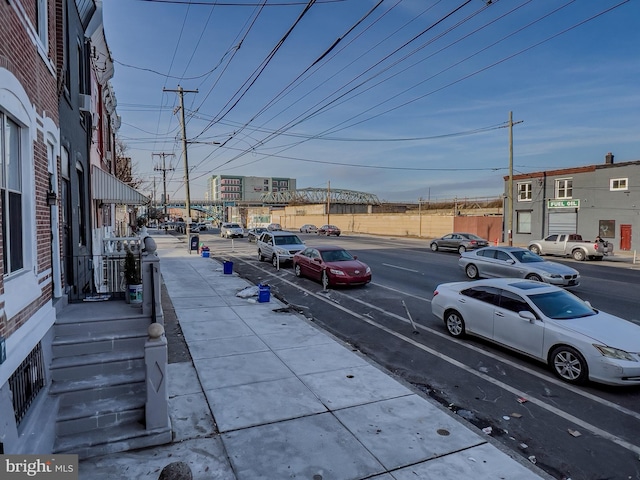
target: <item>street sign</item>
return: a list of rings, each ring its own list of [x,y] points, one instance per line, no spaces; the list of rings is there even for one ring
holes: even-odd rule
[[[580,208],[580,202],[579,198],[574,200],[548,200],[548,208]]]

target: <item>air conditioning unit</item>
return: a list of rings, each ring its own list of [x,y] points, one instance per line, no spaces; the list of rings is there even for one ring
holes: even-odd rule
[[[81,94],[79,96],[79,110],[85,112],[90,112],[91,110],[91,95]]]

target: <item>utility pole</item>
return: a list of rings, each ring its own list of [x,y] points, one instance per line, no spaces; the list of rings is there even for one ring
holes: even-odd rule
[[[330,224],[330,181],[328,181],[327,192],[327,224]]]
[[[186,226],[186,230],[187,236],[190,232],[190,226],[191,222],[190,211],[190,194],[189,173],[187,148],[186,130],[184,108],[184,101],[183,99],[184,93],[198,93],[198,90],[185,90],[179,85],[177,90],[163,89],[163,91],[170,92],[176,92],[179,94],[180,102],[181,119],[182,141],[184,162],[185,174],[185,188]],[[188,244],[188,250],[191,254],[191,246],[189,241]]]
[[[513,212],[514,208],[513,195],[513,125],[524,122],[522,121],[518,121],[514,123],[513,120],[512,111],[510,111],[508,124],[509,130],[509,167],[508,188],[507,197],[508,203],[507,223],[508,237],[508,245],[512,247],[513,241]]]
[[[163,219],[165,222],[168,220],[167,211],[167,200],[166,177],[166,172],[175,170],[172,168],[166,168],[165,159],[168,156],[175,156],[172,152],[171,154],[163,153],[152,153],[152,159],[154,156],[158,156],[162,157],[162,167],[154,167],[154,171],[162,171],[163,179]],[[155,178],[154,180],[154,186],[155,184]],[[154,189],[155,192],[155,186]]]

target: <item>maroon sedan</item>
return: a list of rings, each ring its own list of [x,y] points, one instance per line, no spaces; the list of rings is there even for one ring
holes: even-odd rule
[[[320,246],[318,247],[309,247],[295,254],[293,258],[294,273],[298,277],[305,276],[322,282],[324,290],[330,286],[345,285],[362,285],[370,282],[372,277],[370,267],[360,261],[343,248],[335,246]]]
[[[326,224],[328,225],[322,225],[322,226],[318,228],[317,233],[319,235],[324,235],[328,236],[331,235],[340,236],[341,232],[339,228],[334,225],[330,225]]]

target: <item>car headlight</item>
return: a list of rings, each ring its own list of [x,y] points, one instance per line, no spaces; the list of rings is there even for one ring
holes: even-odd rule
[[[344,276],[345,274],[346,273],[341,270],[331,268],[330,271],[332,274],[340,276]]]
[[[562,275],[554,273],[543,273],[543,277],[544,276],[548,278],[553,278],[555,279],[562,278]]]
[[[275,251],[278,255],[288,255],[289,253],[290,252],[285,249],[281,248],[276,248]]]
[[[630,353],[620,349],[605,346],[601,345],[593,344],[593,345],[603,356],[615,359],[631,361],[637,362],[638,360]]]
[[[372,273],[371,272],[371,268],[367,266],[365,273],[366,274]]]

